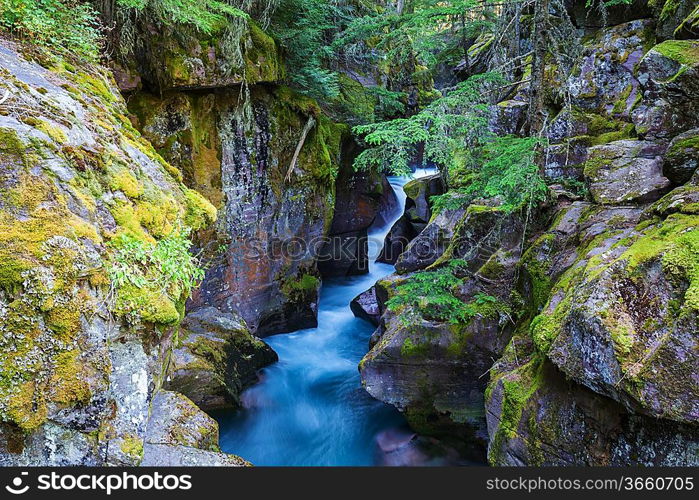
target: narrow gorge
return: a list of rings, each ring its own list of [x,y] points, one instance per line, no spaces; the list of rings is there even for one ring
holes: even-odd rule
[[[0,0],[0,465],[170,466],[699,465],[699,1],[695,0],[552,0],[367,2],[314,0]]]

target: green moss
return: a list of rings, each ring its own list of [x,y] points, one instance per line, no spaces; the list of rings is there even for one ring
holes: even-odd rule
[[[699,64],[699,41],[693,40],[668,40],[653,47],[653,50],[670,59],[680,64],[688,66],[693,66]]]
[[[500,418],[489,448],[489,461],[494,465],[500,464],[500,454],[508,439],[512,439],[518,436],[524,410],[541,387],[543,382],[543,363],[540,357],[535,356],[526,363],[517,367],[503,375],[497,376],[488,387],[486,395],[487,400],[492,397],[492,392],[497,384],[501,384],[502,390],[502,405],[500,411]]]
[[[322,111],[316,100],[310,97],[302,95],[290,88],[285,86],[279,86],[274,91],[277,98],[286,105],[290,106],[294,110],[307,116],[310,115],[316,117],[320,116]]]
[[[184,221],[187,226],[196,229],[208,226],[217,220],[217,210],[207,199],[196,191],[185,188],[184,191],[187,210]]]
[[[80,350],[75,350],[62,352],[56,356],[54,371],[51,379],[50,386],[53,401],[63,405],[86,404],[90,401],[92,394],[89,385],[86,380],[85,368],[83,364],[80,360]]]
[[[414,342],[411,338],[407,337],[401,347],[401,355],[406,357],[423,356],[429,353],[429,343],[423,343],[416,341]]]
[[[592,146],[605,144],[619,140],[628,139],[636,137],[636,132],[634,124],[626,124],[619,130],[603,133],[591,139],[590,144]]]
[[[136,459],[140,459],[143,455],[143,442],[138,436],[127,434],[122,439],[119,447],[122,452],[127,455],[131,457]]]
[[[625,112],[627,107],[627,102],[633,90],[633,85],[629,83],[622,92],[617,100],[614,104],[613,111],[616,114],[620,114]]]
[[[59,144],[65,144],[68,140],[66,133],[64,132],[62,128],[58,126],[43,120],[39,120],[39,122],[36,126],[37,129],[43,132],[49,136],[52,140]]]
[[[248,83],[273,82],[282,78],[284,73],[284,69],[279,50],[273,38],[268,35],[253,21],[248,22],[251,45],[247,47],[244,54],[246,67],[245,70],[245,76]]]
[[[128,198],[139,198],[143,193],[143,187],[132,173],[126,168],[123,167],[116,170],[110,171],[109,186],[112,190],[122,191]]]
[[[320,284],[320,280],[316,276],[306,273],[301,275],[298,279],[290,279],[284,282],[281,289],[284,294],[289,297],[304,297],[315,292]]]

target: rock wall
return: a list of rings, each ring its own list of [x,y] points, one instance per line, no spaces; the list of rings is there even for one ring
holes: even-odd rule
[[[335,199],[335,178],[339,169],[345,128],[330,121],[323,115],[315,102],[284,87],[249,87],[249,95],[239,88],[223,88],[211,91],[183,92],[174,91],[158,96],[142,92],[130,97],[130,108],[137,118],[137,125],[165,158],[182,169],[185,181],[219,208],[219,219],[214,229],[199,234],[199,244],[210,262],[207,276],[190,303],[190,310],[207,305],[242,316],[253,333],[262,336],[310,327],[316,324],[317,296],[320,280],[317,264],[323,241],[330,229]],[[306,136],[295,165],[290,168],[295,150],[308,123],[314,124]]]
[[[1,85],[10,95],[0,107],[0,367],[0,465],[139,465],[147,454],[152,417],[184,305],[185,293],[178,286],[132,286],[112,279],[117,243],[128,241],[130,248],[152,248],[164,241],[170,242],[182,230],[202,228],[216,220],[216,210],[207,200],[183,184],[181,173],[163,160],[130,124],[125,104],[110,73],[96,66],[80,66],[1,40],[0,49]],[[182,465],[187,455],[198,454],[200,464],[243,463],[239,459],[219,453],[209,441],[202,452],[200,442],[191,441],[170,449],[169,462]],[[209,418],[183,396],[179,397],[193,420]],[[23,51],[42,63],[30,62]]]
[[[699,263],[697,193],[697,79],[699,44],[684,27],[693,7],[670,11],[670,1],[665,6],[615,11],[607,26],[594,26],[578,18],[582,47],[575,68],[565,81],[547,81],[548,137],[546,168],[552,200],[532,213],[503,214],[496,203],[486,208],[478,199],[466,207],[428,215],[428,224],[411,235],[395,265],[399,274],[378,283],[373,292],[359,297],[354,308],[366,316],[381,314],[371,348],[360,365],[363,384],[372,395],[401,409],[416,432],[458,440],[463,453],[486,453],[492,465],[696,465],[699,442],[699,391],[696,386],[697,338],[696,270]],[[456,284],[451,294],[465,304],[472,315],[470,321],[434,321],[435,310],[415,306],[386,307],[404,285],[427,273]],[[497,133],[517,133],[526,114],[527,84],[523,84],[494,108],[491,126]]]

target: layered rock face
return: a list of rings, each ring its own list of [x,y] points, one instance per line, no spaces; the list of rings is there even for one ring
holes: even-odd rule
[[[578,63],[566,81],[555,83],[567,96],[563,102],[552,89],[547,106],[555,111],[545,132],[549,139],[546,168],[554,201],[537,213],[504,215],[497,207],[468,206],[435,214],[396,260],[397,275],[377,284],[375,292],[381,317],[371,350],[360,366],[363,383],[371,394],[402,409],[414,429],[431,435],[460,437],[462,448],[472,452],[487,443],[489,463],[498,465],[697,465],[699,441],[699,390],[696,385],[698,309],[696,299],[699,224],[696,131],[697,40],[666,37],[670,16],[661,18],[641,19],[598,29],[588,25]],[[420,282],[448,283],[452,297],[440,296],[442,303],[458,298],[466,307],[468,321],[436,319],[437,306],[425,307],[400,295],[420,288],[428,305],[432,291]],[[518,132],[527,92],[526,83],[496,109],[490,124],[495,131]],[[678,19],[670,33],[677,31],[684,19]],[[563,186],[577,186],[574,194]],[[418,249],[432,248],[432,255]]]
[[[0,461],[2,465],[139,465],[148,446],[149,415],[155,410],[185,297],[184,288],[166,278],[156,266],[146,269],[148,279],[157,280],[158,287],[133,284],[139,264],[124,268],[135,253],[179,244],[181,235],[214,222],[217,210],[195,191],[184,186],[180,172],[164,161],[130,124],[125,105],[110,74],[97,67],[80,68],[54,61],[45,61],[52,71],[23,58],[12,43],[1,41],[0,66],[9,97],[0,107],[0,328],[2,384],[0,391]],[[199,464],[242,463],[238,458],[215,453],[211,441],[191,440],[170,449],[169,463],[183,465],[185,455],[199,453]],[[217,426],[185,397],[173,395],[187,407],[188,418],[207,420],[209,430]],[[186,252],[179,257],[186,262]]]
[[[242,316],[253,333],[261,336],[315,326],[317,309],[317,293],[320,283],[317,262],[324,238],[330,229],[334,204],[334,179],[339,168],[342,137],[345,129],[332,123],[322,115],[314,101],[300,96],[285,87],[272,88],[252,87],[248,95],[238,89],[222,89],[206,94],[174,92],[158,97],[143,93],[131,97],[131,109],[138,118],[138,125],[167,160],[182,166],[187,181],[219,207],[220,216],[215,230],[200,234],[200,243],[210,263],[203,285],[193,297],[190,308],[213,306],[224,312],[233,312]],[[294,151],[303,137],[301,151],[292,167]],[[309,122],[312,126],[305,136],[304,128]],[[251,114],[246,116],[246,105]]]
[[[333,218],[327,242],[322,248],[318,266],[322,276],[347,276],[365,274],[369,269],[369,259],[377,257],[370,254],[367,229],[376,222],[380,224],[390,220],[399,207],[394,191],[385,175],[372,172],[354,172],[352,162],[356,155],[357,145],[352,141],[346,141],[342,157],[343,162],[336,183],[336,198]]]
[[[315,326],[320,282],[317,261],[323,249],[323,239],[330,230],[335,202],[335,180],[342,162],[349,168],[354,154],[346,142],[347,128],[328,121],[314,100],[299,95],[286,87],[274,85],[285,73],[276,43],[251,20],[239,26],[235,24],[206,36],[194,30],[178,29],[177,36],[156,31],[147,19],[136,26],[143,48],[128,69],[140,77],[142,89],[129,96],[129,106],[137,126],[163,157],[182,171],[186,183],[206,197],[220,211],[216,227],[196,235],[209,264],[205,280],[187,308],[209,307],[240,315],[254,334],[262,336]],[[242,30],[241,42],[231,50],[229,30]]]

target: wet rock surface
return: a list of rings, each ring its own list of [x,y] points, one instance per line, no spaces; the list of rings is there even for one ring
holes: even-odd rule
[[[277,360],[277,355],[269,346],[251,334],[240,317],[231,313],[222,313],[215,308],[205,307],[187,314],[182,323],[178,338],[179,344],[172,352],[166,387],[183,394],[193,401],[203,410],[211,410],[238,406],[240,393],[247,387],[257,381],[257,371]]]

